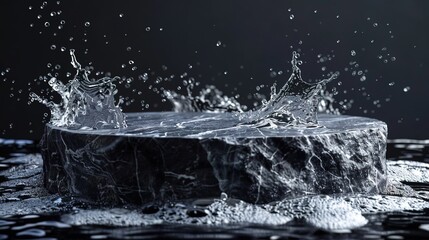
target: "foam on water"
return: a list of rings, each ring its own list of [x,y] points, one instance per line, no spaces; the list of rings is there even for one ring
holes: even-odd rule
[[[406,182],[410,182],[429,183],[429,164],[421,162],[399,161],[393,162],[388,162],[388,173],[392,176],[391,181]]]
[[[287,199],[276,203],[270,206],[271,211],[278,212],[288,216],[292,216],[295,218],[302,219],[311,225],[321,229],[330,230],[350,229],[363,226],[368,222],[366,218],[362,216],[362,213],[358,210],[354,208],[342,197],[335,197],[320,195],[322,196],[310,196],[294,199]]]
[[[274,225],[274,226],[283,225],[293,220],[300,220],[314,227],[328,231],[346,230],[361,227],[368,223],[368,219],[363,215],[385,212],[406,211],[418,211],[429,207],[429,203],[421,199],[405,197],[380,195],[358,196],[337,196],[317,195],[285,200],[266,205],[256,205],[233,199],[224,200],[218,199],[211,200],[211,204],[203,207],[188,203],[172,203],[157,207],[152,207],[150,211],[135,209],[94,209],[86,210],[82,209],[71,214],[64,215],[62,219],[65,223],[73,225],[98,225],[121,226],[136,226],[166,223],[200,225],[251,224]]]
[[[203,207],[190,203],[186,204],[182,203],[175,203],[165,204],[159,207],[146,207],[151,211],[145,210],[108,209],[82,210],[72,214],[65,215],[62,219],[66,222],[73,225],[78,225],[99,224],[113,226],[135,226],[165,223],[205,225],[240,224],[258,224],[281,225],[293,220],[290,217],[275,213],[271,213],[259,206],[246,203],[238,200],[218,199],[207,200],[213,202],[207,206]]]
[[[43,98],[34,93],[30,93],[30,100],[39,102],[47,106],[51,112],[51,116],[50,123],[57,126],[72,128],[98,129],[115,128],[122,128],[126,127],[125,117],[119,105],[115,105],[115,101],[114,96],[117,92],[116,86],[113,82],[119,79],[115,78],[104,77],[100,79],[89,79],[89,71],[81,67],[81,64],[77,61],[73,48],[70,52],[71,58],[71,63],[76,70],[76,76],[66,84],[55,78],[51,78],[48,83],[52,88],[56,92],[61,96],[61,103],[56,103]]]
[[[412,197],[401,195],[396,196],[388,195],[313,195],[289,199],[262,205],[246,203],[240,200],[228,198],[224,193],[217,199],[193,199],[157,205],[137,206],[124,206],[120,208],[106,208],[91,205],[69,197],[49,194],[42,186],[41,174],[42,170],[42,161],[39,154],[31,154],[7,159],[2,161],[16,166],[4,171],[0,172],[6,179],[1,182],[0,187],[2,195],[0,199],[0,216],[14,215],[57,214],[67,213],[62,216],[61,222],[40,222],[35,225],[28,225],[20,230],[47,225],[56,227],[67,228],[71,225],[138,226],[165,224],[179,224],[203,226],[224,226],[237,224],[241,225],[252,224],[276,226],[282,226],[292,221],[302,221],[316,228],[328,231],[338,232],[363,226],[369,221],[370,215],[383,212],[410,211],[418,211],[429,207],[429,202],[417,194]],[[410,176],[428,166],[418,162],[408,161],[390,161],[388,165],[400,164],[408,166],[401,172],[389,171],[389,179],[398,179],[402,177],[397,175]],[[413,180],[420,182],[427,182],[427,179],[419,177]],[[2,189],[14,189],[11,191],[1,190]]]

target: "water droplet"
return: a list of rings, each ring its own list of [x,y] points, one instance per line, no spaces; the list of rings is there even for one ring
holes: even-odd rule
[[[293,18],[294,20],[294,15],[292,13],[289,18],[292,20]]]
[[[123,13],[120,13],[119,16],[120,17],[122,18],[124,15]]]
[[[288,8],[288,12],[291,12],[292,9],[290,8]]]
[[[377,27],[378,25],[378,23],[374,23],[373,26],[373,27]]]
[[[85,24],[85,27],[89,27],[90,26],[90,22],[85,22],[84,26]]]
[[[50,48],[51,50],[55,50],[56,49],[56,45],[51,45]]]
[[[396,61],[396,57],[391,57],[391,61],[394,62],[392,61]]]
[[[65,47],[61,47],[61,51],[63,52],[67,49]]]
[[[47,27],[51,26],[50,25],[50,23],[49,22],[45,22],[44,26]]]
[[[126,50],[127,51],[131,51],[133,49],[131,47],[127,47]]]
[[[222,192],[220,196],[220,198],[222,201],[226,201],[228,199],[228,195],[226,193]]]
[[[409,92],[410,91],[410,87],[408,86],[403,89],[404,92]]]
[[[133,60],[129,60],[129,64],[131,65],[135,63],[134,62]]]
[[[149,26],[144,29],[147,31],[147,32],[151,30],[151,28]]]
[[[351,50],[351,56],[355,56],[356,54],[355,50]]]

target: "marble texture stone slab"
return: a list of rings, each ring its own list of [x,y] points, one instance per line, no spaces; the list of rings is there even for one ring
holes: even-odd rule
[[[386,148],[387,126],[383,122],[368,118],[340,115],[319,115],[319,128],[256,128],[245,125],[237,125],[239,121],[238,117],[231,113],[195,113],[147,112],[127,114],[128,128],[123,129],[85,130],[75,130],[57,127],[47,124],[41,144],[43,160],[44,185],[51,192],[74,195],[87,200],[108,204],[127,203],[142,204],[154,201],[163,201],[192,198],[207,198],[218,197],[223,191],[231,197],[254,203],[264,203],[307,194],[356,193],[377,193],[385,189],[386,183]]]

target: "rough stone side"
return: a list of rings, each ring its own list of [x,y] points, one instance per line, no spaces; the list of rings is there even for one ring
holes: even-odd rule
[[[220,139],[203,140],[202,144],[208,154],[208,161],[212,164],[215,176],[218,180],[221,191],[233,196],[252,202],[263,203],[283,199],[287,197],[309,194],[356,193],[378,193],[386,187],[386,165],[385,161],[386,147],[386,138],[387,128],[371,129],[334,134],[292,138]]]

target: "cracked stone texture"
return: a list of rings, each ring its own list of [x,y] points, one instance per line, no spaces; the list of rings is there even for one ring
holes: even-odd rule
[[[319,128],[254,128],[244,125],[238,125],[239,121],[238,117],[231,113],[185,113],[160,112],[156,113],[137,113],[127,114],[128,129],[74,130],[47,125],[41,144],[43,160],[44,184],[50,192],[63,194],[68,193],[90,201],[109,204],[126,203],[142,203],[192,198],[218,197],[222,191],[232,197],[255,203],[264,203],[307,194],[354,193],[379,193],[386,188],[386,145],[387,125],[381,121],[361,117],[330,115],[319,115]]]

